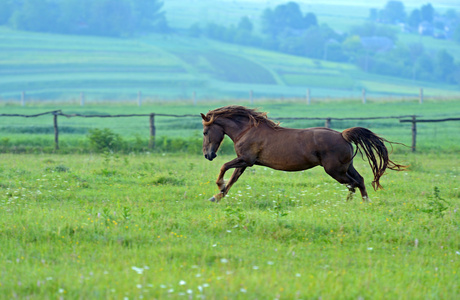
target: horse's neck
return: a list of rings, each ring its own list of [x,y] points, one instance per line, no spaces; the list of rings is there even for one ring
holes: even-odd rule
[[[224,133],[231,138],[233,142],[235,142],[250,128],[249,124],[244,124],[236,122],[230,119],[226,119],[226,122],[221,124],[224,129]]]

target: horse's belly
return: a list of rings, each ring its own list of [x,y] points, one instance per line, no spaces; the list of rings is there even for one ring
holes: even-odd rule
[[[256,163],[262,165],[278,170],[289,171],[300,171],[312,168],[319,165],[320,161],[314,153],[309,153],[293,151],[286,152],[282,151],[276,153],[262,153]]]

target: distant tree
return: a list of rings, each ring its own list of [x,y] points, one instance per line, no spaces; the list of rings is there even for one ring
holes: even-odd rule
[[[446,50],[440,50],[437,54],[435,59],[435,63],[434,70],[436,76],[440,79],[445,81],[449,81],[450,77],[452,74],[455,68],[454,59]]]
[[[388,2],[387,2],[383,10],[382,11],[382,18],[383,18],[385,22],[392,23],[400,22],[404,21],[406,16],[405,13],[405,9],[404,4],[400,1],[390,1]]]
[[[270,36],[266,37],[264,37],[261,39],[260,46],[265,49],[268,49],[274,51],[279,51],[279,42],[274,38]]]
[[[318,24],[316,15],[314,13],[308,12],[310,13],[306,13],[304,19],[304,24],[305,28],[308,28],[313,26],[317,26]]]
[[[0,2],[0,25],[6,24],[9,20],[13,13],[15,8],[15,5],[13,0],[3,0],[1,1]]]
[[[13,28],[17,29],[30,31],[49,32],[56,31],[59,12],[57,4],[53,1],[43,0],[24,0],[21,6],[20,4],[10,18],[10,23]]]
[[[356,25],[350,28],[350,34],[354,35],[370,37],[376,35],[377,24],[369,22],[368,22],[361,25]]]
[[[237,44],[244,45],[254,45],[255,41],[254,42],[254,38],[249,31],[241,29],[236,29],[236,30],[233,34],[233,42]]]
[[[170,28],[164,15],[161,10],[163,3],[159,0],[35,0],[22,0],[18,1],[6,0],[0,0],[0,25],[11,14],[8,21],[13,28],[24,30],[79,34],[118,36],[126,36],[130,34],[156,31],[161,32],[168,32]],[[14,13],[10,13],[13,6]]]
[[[306,54],[306,48],[308,47],[312,47],[310,43],[306,43],[304,38],[297,36],[291,36],[287,36],[282,38],[279,42],[279,49],[281,52],[302,56]]]
[[[353,26],[350,30],[350,34],[354,35],[358,35],[362,37],[366,37],[379,36],[386,37],[390,39],[394,42],[396,42],[397,38],[397,33],[395,29],[389,26],[381,25],[375,23],[369,22],[368,22],[361,25]]]
[[[363,48],[360,37],[359,35],[349,35],[342,43],[342,47],[344,50],[350,54],[355,53],[361,52],[363,49]]]
[[[421,17],[422,21],[432,22],[434,18],[434,10],[433,6],[429,3],[427,4],[422,6],[420,12],[421,10]]]
[[[336,40],[341,38],[331,28],[326,25],[322,25],[320,26],[316,26],[308,28],[305,33],[303,37],[305,45],[304,55],[308,57],[323,59],[326,49],[327,44],[329,40]]]
[[[274,18],[274,13],[272,9],[268,8],[267,8],[262,12],[261,19],[261,31],[264,33],[273,37],[275,37],[278,31],[277,31],[276,27],[272,21]]]
[[[433,74],[434,66],[433,60],[430,56],[426,54],[421,54],[417,59],[415,63],[416,77],[416,79],[422,79],[429,80],[434,78]]]
[[[188,31],[188,35],[194,37],[200,37],[202,33],[202,31],[201,27],[199,23],[194,23],[189,27]]]
[[[302,13],[298,4],[294,2],[289,2],[283,5],[278,5],[275,9],[275,21],[281,28],[285,28],[300,29],[305,28],[304,21]]]
[[[160,15],[155,21],[153,28],[152,28],[154,32],[156,32],[166,34],[170,33],[172,30],[168,23],[166,18],[164,14],[162,15]]]
[[[453,37],[452,35],[453,40],[457,42],[458,43],[460,43],[460,24],[459,22],[455,28],[454,27],[453,33]]]
[[[55,31],[61,33],[78,34],[90,34],[88,26],[89,19],[91,14],[91,10],[93,6],[93,0],[68,0],[66,1],[61,1],[59,9],[60,11],[57,21],[58,25]]]
[[[424,45],[420,43],[412,43],[408,45],[407,46],[411,59],[414,61],[419,57],[425,52]]]
[[[94,1],[88,20],[88,25],[90,34],[112,36],[124,36],[132,34],[134,30],[134,24],[132,8],[129,2],[125,0],[102,0],[100,1]]]
[[[425,52],[423,44],[419,43],[410,43],[412,44],[404,45],[400,45],[400,47],[407,47],[407,52],[406,56],[408,56],[409,57],[404,59],[408,62],[408,67],[412,67],[412,78],[413,80],[417,79],[417,64],[418,58],[422,56]]]
[[[312,26],[317,26],[317,21],[316,16],[312,13],[307,13],[304,17],[298,4],[294,2],[288,2],[288,3],[276,6],[274,10],[268,8],[264,10],[261,17],[262,25],[262,32],[263,32],[273,37],[286,32],[286,30],[301,30],[306,29]]]
[[[161,32],[168,31],[169,27],[167,24],[164,13],[165,12],[161,11],[164,2],[157,0],[131,0],[133,19],[134,17],[134,25],[137,30],[143,32],[159,31]]]
[[[369,15],[368,19],[372,21],[377,21],[379,16],[379,14],[378,9],[375,8],[371,8],[369,11]]]
[[[417,28],[421,22],[422,21],[421,17],[421,13],[419,9],[414,9],[411,13],[409,17],[408,18],[408,24],[413,28]]]
[[[324,60],[340,62],[343,62],[348,61],[349,58],[345,53],[343,49],[341,44],[338,41],[334,40],[329,40],[325,42],[325,47]]]
[[[455,68],[452,74],[452,82],[457,84],[460,85],[460,63],[455,65]]]
[[[243,30],[248,32],[252,32],[253,28],[253,25],[249,18],[246,16],[245,16],[240,19],[240,20],[237,27],[238,30]]]
[[[228,29],[224,26],[214,23],[208,23],[205,27],[203,32],[208,38],[225,41],[229,41],[229,36],[228,31],[232,29]]]

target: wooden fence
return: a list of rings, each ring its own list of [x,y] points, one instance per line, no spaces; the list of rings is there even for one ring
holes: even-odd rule
[[[190,114],[181,115],[169,114],[158,114],[154,113],[144,114],[128,114],[108,115],[110,114],[98,115],[70,114],[66,114],[59,110],[55,110],[42,113],[30,115],[16,114],[0,114],[0,117],[17,117],[32,118],[47,115],[52,115],[53,117],[54,137],[55,149],[59,151],[59,134],[58,117],[61,116],[69,118],[75,117],[90,118],[112,118],[135,117],[149,117],[150,139],[149,146],[152,150],[155,146],[155,138],[156,134],[155,121],[155,116],[164,117],[172,117],[176,118],[195,117],[201,121],[200,115]],[[412,151],[416,152],[416,147],[417,123],[443,122],[452,121],[460,121],[460,118],[427,119],[418,119],[416,115],[406,115],[402,116],[377,117],[363,118],[320,118],[298,117],[284,117],[272,118],[275,120],[321,120],[325,121],[325,127],[330,129],[332,121],[363,120],[398,119],[400,123],[412,123],[411,131],[412,133]]]
[[[306,104],[309,105],[312,103],[311,89],[307,87],[306,91],[305,96],[301,96],[301,98],[305,97]],[[135,101],[140,108],[143,102],[143,95],[142,91],[138,91],[136,100],[129,100],[130,101]],[[367,102],[367,97],[368,91],[362,88],[361,95],[361,102],[366,105]],[[22,106],[26,106],[26,95],[27,95],[26,91],[22,91],[20,95],[20,102]],[[418,101],[421,105],[424,100],[424,93],[423,88],[419,88],[418,93]],[[249,97],[250,105],[254,105],[254,100],[256,97],[254,90],[249,90]],[[81,106],[84,106],[86,101],[86,97],[84,92],[81,92],[79,101]],[[196,91],[193,91],[191,96],[193,104],[197,105],[198,100]],[[413,95],[398,95],[404,97],[410,96],[409,97],[413,98],[415,94]],[[132,98],[134,99],[134,94]]]

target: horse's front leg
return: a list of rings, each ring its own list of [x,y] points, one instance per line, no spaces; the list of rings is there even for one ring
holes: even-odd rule
[[[240,175],[244,172],[245,168],[250,165],[241,158],[239,157],[231,161],[226,163],[222,166],[216,183],[218,187],[220,192],[209,199],[209,201],[215,202],[219,202],[228,192],[230,188],[238,179]],[[230,180],[226,186],[224,179],[225,172],[232,168],[236,168]]]
[[[226,185],[224,190],[222,191],[221,189],[221,191],[223,194],[223,196],[226,196],[233,185],[244,172],[246,168],[247,167],[244,167],[240,168],[235,168],[235,169],[230,179]]]

